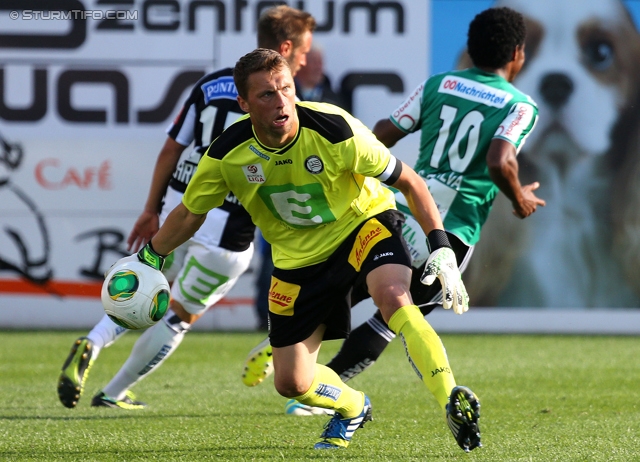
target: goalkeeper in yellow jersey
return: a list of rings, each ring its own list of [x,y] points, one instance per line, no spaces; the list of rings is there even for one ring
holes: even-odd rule
[[[280,394],[304,404],[336,411],[315,445],[317,449],[347,448],[355,431],[371,418],[371,402],[365,394],[346,385],[334,371],[316,362],[322,340],[345,338],[350,333],[350,291],[367,290],[391,329],[403,339],[411,365],[438,401],[457,440],[463,439],[467,450],[480,446],[479,401],[469,388],[457,386],[441,341],[415,305],[410,296],[411,259],[401,234],[403,215],[396,210],[393,195],[381,182],[401,190],[413,215],[429,239],[430,254],[422,280],[429,285],[437,278],[442,284],[445,307],[466,311],[469,299],[436,206],[423,180],[409,167],[401,162],[358,120],[336,106],[324,103],[296,102],[294,82],[287,61],[273,50],[257,49],[240,58],[233,71],[240,107],[248,114],[229,127],[210,145],[185,193],[183,200],[169,215],[160,230],[138,254],[139,259],[160,270],[165,257],[197,231],[209,211],[220,205],[229,192],[234,192],[272,247],[274,266],[269,297],[270,341],[273,348],[274,384]]]

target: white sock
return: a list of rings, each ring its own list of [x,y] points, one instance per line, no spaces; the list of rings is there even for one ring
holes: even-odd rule
[[[128,331],[128,330],[116,324],[105,314],[101,320],[94,326],[87,336],[87,338],[93,342],[93,350],[92,357],[95,361],[101,349],[111,346],[115,341]]]
[[[139,338],[134,345],[129,357],[114,377],[102,390],[106,395],[120,400],[124,398],[128,389],[158,368],[179,346],[190,325],[181,321],[169,310],[163,321],[147,329]]]

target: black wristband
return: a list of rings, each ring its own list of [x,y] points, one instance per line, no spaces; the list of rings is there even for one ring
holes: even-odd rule
[[[139,260],[143,263],[157,270],[162,271],[164,264],[166,256],[160,254],[155,251],[152,246],[151,241],[149,241],[137,254]]]
[[[440,229],[434,229],[429,233],[427,237],[427,242],[431,253],[438,249],[443,247],[452,248],[448,238],[447,234],[444,230]]]
[[[149,240],[148,245],[151,250],[157,255],[164,259],[169,255],[165,255],[161,254],[158,252],[153,248],[151,240]]]

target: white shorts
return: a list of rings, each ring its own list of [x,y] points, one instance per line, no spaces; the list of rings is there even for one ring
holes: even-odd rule
[[[430,254],[427,242],[427,238],[419,224],[410,214],[405,214],[405,222],[403,225],[402,233],[409,250],[412,260],[412,266],[415,268],[420,268],[427,260]],[[396,202],[407,207],[408,207],[406,199],[402,193],[399,192],[395,194]]]
[[[211,234],[207,235],[206,231],[215,227],[215,218],[209,213],[203,225],[190,240],[181,245],[168,257],[163,270],[167,280],[171,282],[171,297],[184,307],[187,312],[194,315],[201,314],[216,303],[232,288],[239,278],[248,268],[252,259],[254,250],[253,244],[246,250],[241,252],[231,251],[214,245],[211,238]],[[179,202],[174,201],[178,195],[181,201],[182,194],[169,188],[172,193],[170,201],[165,200],[165,205],[160,216],[161,225],[168,214]]]

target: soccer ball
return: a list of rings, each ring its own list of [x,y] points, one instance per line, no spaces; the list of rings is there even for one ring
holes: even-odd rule
[[[115,265],[108,271],[101,292],[101,300],[106,313],[113,322],[122,327],[134,330],[145,329],[157,323],[166,313],[169,305],[170,293],[170,287],[164,275],[160,272],[139,261],[126,261]]]

